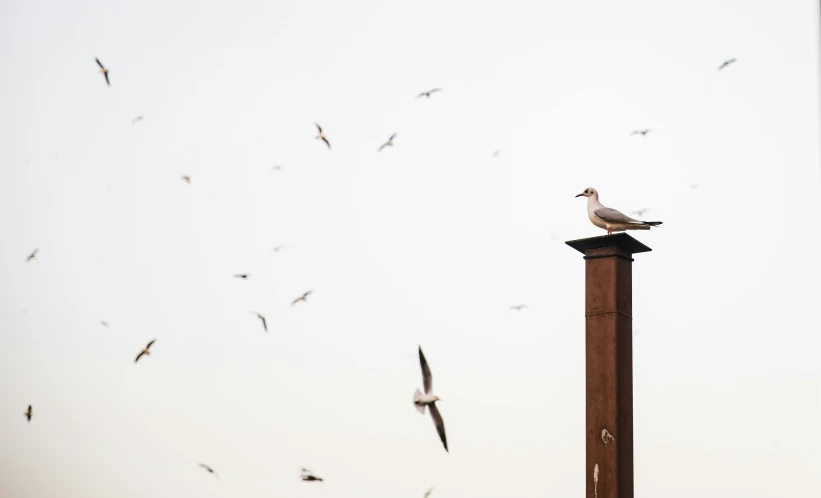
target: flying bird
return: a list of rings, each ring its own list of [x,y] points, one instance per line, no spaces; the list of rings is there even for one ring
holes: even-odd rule
[[[527,308],[528,306],[524,304],[520,304],[518,305],[514,305],[509,308],[511,310],[520,311],[523,309]]]
[[[36,259],[36,256],[39,250],[39,248],[37,248],[34,250],[27,256],[26,261],[29,262],[32,260]]]
[[[181,178],[182,180],[189,184],[191,183],[191,177],[187,175],[182,175]]]
[[[135,365],[143,355],[150,355],[150,348],[153,344],[155,341],[155,339],[152,339],[145,347],[137,356],[135,359]]]
[[[497,150],[494,151],[492,155],[495,158],[497,158],[500,152],[501,151],[497,149]]]
[[[718,68],[718,70],[721,70],[736,62],[737,58],[731,58],[722,62]]]
[[[251,313],[256,315],[261,321],[263,326],[266,333],[268,332],[267,323],[265,317],[261,314],[257,312],[253,312],[253,310]]]
[[[100,324],[105,327],[108,328],[109,328],[109,324],[105,321],[101,321]]]
[[[420,413],[425,414],[425,407],[429,407],[432,418],[445,450],[449,452],[447,445],[444,423],[442,418],[435,403],[441,399],[432,393],[432,376],[430,370],[420,346],[419,347],[419,356],[423,379],[424,394],[421,393],[417,387],[413,400],[416,408]]]
[[[322,129],[318,123],[315,123],[315,127],[316,126],[318,130],[318,135],[314,138],[316,139],[320,139],[325,142],[329,150],[331,149],[331,146],[329,142],[325,136]]]
[[[250,275],[248,274],[236,274],[232,276],[235,278],[247,279]]]
[[[635,130],[630,133],[630,136],[639,135],[645,136],[652,130],[650,129],[644,129],[640,130]]]
[[[424,493],[423,498],[429,498],[430,495],[434,489],[434,487],[431,487]]]
[[[397,133],[394,133],[386,142],[379,147],[378,152],[380,152],[386,147],[391,147],[395,144],[393,144],[393,140],[397,135]]]
[[[291,306],[293,306],[297,304],[297,303],[301,301],[303,302],[307,302],[307,297],[314,291],[310,290],[292,301]]]
[[[322,478],[317,476],[313,474],[313,472],[306,468],[302,467],[302,473],[301,477],[302,481],[317,481],[322,482],[323,480]]]
[[[273,165],[270,171],[278,171],[282,169],[282,166],[280,165]]]
[[[639,209],[632,211],[631,210],[631,214],[635,214],[635,215],[640,217],[644,215],[643,214],[649,210],[649,208],[641,208],[643,209]]]
[[[273,249],[274,252],[278,252],[284,248],[288,246],[284,244],[282,244],[277,246]]]
[[[639,230],[648,230],[652,227],[663,224],[659,221],[642,221],[631,218],[616,210],[606,207],[599,202],[599,196],[597,191],[593,188],[588,188],[575,197],[583,196],[588,198],[587,210],[590,221],[599,228],[606,229],[610,236],[614,231]]]
[[[31,419],[33,413],[32,406],[33,405],[28,405],[26,412],[24,412],[24,415],[29,423]]]
[[[132,125],[132,126],[136,123],[142,120],[143,120],[143,116],[138,116],[134,118],[131,123]]]
[[[418,99],[424,96],[425,97],[430,98],[433,93],[442,91],[444,89],[438,88],[434,88],[428,91],[419,93],[416,98],[417,99]]]
[[[97,57],[95,60],[99,66],[100,68],[101,73],[104,75],[107,85],[110,86],[109,73],[109,69],[106,68]]]
[[[605,445],[609,445],[610,443],[615,442],[615,438],[611,435],[607,429],[602,429],[601,436],[602,440]]]
[[[204,469],[208,472],[212,474],[217,477],[218,477],[218,474],[209,466],[203,463],[199,463],[199,465],[198,466]]]

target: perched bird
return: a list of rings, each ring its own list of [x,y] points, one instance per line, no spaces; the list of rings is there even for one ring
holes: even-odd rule
[[[514,305],[509,308],[511,310],[520,311],[528,307],[528,306],[524,304],[520,304],[518,305]]]
[[[187,175],[182,175],[181,178],[182,180],[189,184],[191,183],[191,177]]]
[[[253,310],[251,313],[256,315],[261,321],[263,325],[264,329],[266,333],[268,332],[267,323],[265,317],[261,314],[257,312],[253,312]]]
[[[24,416],[26,417],[28,422],[30,422],[33,413],[32,406],[33,405],[29,405],[25,413],[24,411]]]
[[[597,191],[593,188],[586,188],[588,189],[574,197],[584,196],[588,198],[588,203],[587,207],[589,220],[597,227],[607,230],[609,236],[615,231],[638,230],[648,230],[652,227],[663,224],[659,221],[650,222],[637,220],[627,216],[617,210],[606,207],[599,202],[599,196]]]
[[[601,436],[602,440],[605,445],[609,445],[611,443],[615,441],[615,438],[611,435],[607,429],[602,429]]]
[[[721,70],[736,62],[737,58],[731,58],[722,62],[718,68],[718,70]]]
[[[150,348],[153,344],[155,341],[155,339],[152,339],[145,347],[137,356],[135,359],[135,364],[137,363],[140,358],[144,355],[150,355]]]
[[[101,321],[100,324],[105,327],[108,328],[109,328],[109,324],[105,321]]]
[[[416,408],[420,413],[425,414],[425,407],[429,407],[432,418],[445,450],[449,452],[447,445],[444,423],[442,418],[435,403],[441,399],[432,393],[432,376],[420,345],[419,347],[419,356],[423,379],[424,394],[421,393],[418,388],[415,390],[413,401]]]
[[[316,139],[320,139],[325,142],[329,150],[330,148],[331,150],[331,146],[329,142],[325,136],[322,129],[318,123],[315,123],[315,127],[316,126],[318,130],[318,135],[314,138]]]
[[[443,90],[440,88],[434,88],[428,91],[419,93],[416,98],[417,99],[418,99],[424,96],[425,97],[430,98],[432,93],[439,92]]]
[[[379,147],[378,152],[379,152],[386,147],[391,147],[395,144],[393,144],[393,140],[397,135],[397,133],[394,133],[386,142]]]
[[[132,126],[136,123],[142,120],[143,120],[143,116],[138,116],[134,118],[131,123],[132,125]]]
[[[313,474],[313,472],[306,468],[302,467],[302,473],[301,477],[302,481],[317,481],[322,482],[323,480],[322,478],[317,476]]]
[[[423,498],[429,498],[430,495],[434,489],[434,487],[431,487],[424,493]]]
[[[314,291],[310,290],[308,291],[307,291],[301,296],[293,300],[293,301],[290,306],[293,306],[299,302],[301,301],[306,302],[307,302],[307,297]]]
[[[209,466],[203,463],[199,463],[199,465],[198,466],[204,469],[208,472],[212,474],[217,477],[218,477],[218,474]]]
[[[26,259],[27,262],[30,262],[32,260],[36,259],[36,256],[39,250],[39,248],[37,248],[29,254]]]
[[[631,210],[631,214],[635,214],[637,216],[644,216],[642,215],[650,209],[648,208],[642,208],[632,211]]]
[[[644,129],[642,130],[635,130],[630,133],[630,136],[637,135],[641,134],[639,135],[645,136],[652,130],[648,129]]]
[[[97,57],[95,59],[100,68],[101,73],[104,75],[107,85],[110,86],[109,75],[109,69],[106,68]]]
[[[250,275],[251,274],[236,274],[232,276],[235,278],[247,279]]]

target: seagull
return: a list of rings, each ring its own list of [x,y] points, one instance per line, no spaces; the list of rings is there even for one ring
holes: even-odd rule
[[[107,85],[110,86],[110,82],[108,72],[109,74],[109,69],[105,68],[104,66],[98,58],[95,58],[96,61],[100,68],[101,73],[104,75]]]
[[[203,463],[200,463],[198,466],[204,469],[208,472],[212,474],[217,477],[218,477],[218,474],[209,466]]]
[[[145,347],[137,356],[135,359],[135,364],[137,363],[140,358],[144,355],[150,355],[150,351],[149,350],[155,341],[155,339],[152,339]]]
[[[419,93],[416,98],[417,99],[418,99],[424,96],[425,97],[430,98],[432,93],[439,92],[443,90],[444,89],[438,88],[434,88],[428,91]]]
[[[602,429],[601,435],[602,441],[603,441],[605,445],[609,445],[610,443],[615,442],[615,438],[611,435],[607,429]]]
[[[25,413],[24,411],[24,416],[26,417],[28,422],[30,422],[33,413],[32,406],[33,405],[29,405]]]
[[[105,327],[108,328],[109,328],[109,324],[105,321],[101,321],[100,324]]]
[[[181,175],[181,179],[185,181],[186,183],[190,184],[191,182],[191,177],[187,175],[183,175],[182,177]]]
[[[379,147],[378,152],[379,152],[386,147],[391,147],[395,144],[393,144],[393,140],[397,135],[397,133],[394,133],[387,141]]]
[[[641,130],[635,130],[630,133],[630,136],[636,135],[641,134],[639,135],[646,136],[651,130],[649,129],[645,129]]]
[[[325,136],[322,129],[318,123],[315,123],[315,127],[316,126],[318,130],[318,135],[314,138],[323,140],[326,144],[329,150],[330,148],[331,150],[331,146],[329,142]]]
[[[306,468],[302,467],[302,473],[303,475],[301,477],[303,481],[317,481],[322,482],[323,480],[322,478],[314,475],[313,472]]]
[[[247,279],[250,275],[248,274],[236,274],[232,276],[235,278]]]
[[[295,299],[294,300],[291,304],[292,307],[300,301],[307,302],[307,296],[311,294],[314,291],[310,290],[308,291],[307,291],[301,296]]]
[[[39,250],[39,248],[37,248],[29,254],[26,259],[27,262],[32,261],[30,260],[36,259],[36,256]]]
[[[265,317],[261,314],[257,312],[253,312],[253,310],[251,313],[256,315],[262,322],[264,329],[266,333],[268,332],[267,323]]]
[[[514,305],[509,308],[511,310],[520,311],[523,309],[527,308],[528,306],[524,304],[520,304],[518,305]]]
[[[644,215],[643,214],[649,210],[649,208],[643,208],[632,211],[631,210],[631,214],[635,214],[635,215],[640,217]]]
[[[142,120],[143,120],[143,116],[136,116],[132,121],[132,126],[136,123]]]
[[[723,62],[721,64],[718,68],[718,70],[721,70],[736,62],[737,59],[736,58],[733,58],[726,60]]]
[[[434,487],[431,487],[424,493],[423,498],[429,498],[430,495],[434,489]]]
[[[633,219],[614,209],[608,208],[600,203],[598,192],[593,188],[588,188],[575,197],[583,196],[588,198],[588,203],[587,207],[589,220],[599,228],[606,229],[610,236],[613,231],[640,230],[649,230],[651,227],[663,224],[659,221],[650,222]]]
[[[430,370],[420,346],[419,347],[419,356],[423,378],[423,385],[425,393],[423,395],[417,388],[415,392],[413,400],[416,408],[420,413],[425,414],[425,406],[429,407],[432,418],[438,433],[446,451],[449,452],[447,445],[444,423],[442,418],[435,403],[441,399],[432,393],[432,376]]]

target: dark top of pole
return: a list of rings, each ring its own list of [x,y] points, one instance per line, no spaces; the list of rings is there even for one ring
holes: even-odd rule
[[[625,233],[618,233],[613,235],[609,235],[566,241],[566,244],[577,250],[583,254],[586,254],[586,250],[617,246],[630,254],[633,254],[652,251],[652,249]]]

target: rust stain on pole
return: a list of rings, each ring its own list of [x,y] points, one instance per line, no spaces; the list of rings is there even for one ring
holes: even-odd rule
[[[634,498],[633,469],[632,315],[632,254],[650,251],[648,247],[625,233],[614,235],[565,242],[583,253],[585,261],[586,378],[586,498]],[[598,475],[594,481],[594,469]]]

